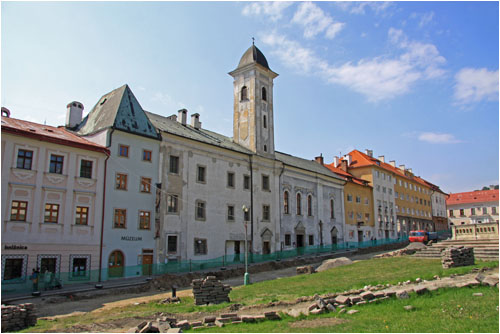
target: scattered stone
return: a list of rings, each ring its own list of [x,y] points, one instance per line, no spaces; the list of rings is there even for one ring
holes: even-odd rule
[[[324,310],[322,309],[314,309],[310,311],[310,314],[317,315],[315,314],[320,314],[324,313]]]
[[[183,333],[181,328],[171,328],[167,330],[167,333]]]
[[[404,306],[404,308],[406,311],[410,311],[414,310],[414,307],[411,305],[408,305]]]
[[[483,285],[495,286],[496,285],[499,283],[499,279],[498,275],[494,276],[495,275],[492,275],[487,277],[480,283]]]
[[[396,293],[397,298],[400,299],[409,299],[409,295],[407,291],[405,290],[401,291],[400,291]]]
[[[188,320],[184,320],[182,321],[181,321],[177,323],[176,323],[175,327],[183,329],[190,329],[191,326]]]
[[[355,304],[361,301],[363,299],[360,296],[356,295],[355,296],[351,296],[350,299],[351,304]]]
[[[178,297],[169,297],[159,302],[161,304],[177,304],[181,302],[181,299]]]
[[[342,309],[348,306],[346,305],[341,304],[336,306],[338,309]]]
[[[473,293],[473,296],[483,296],[483,293]]]
[[[356,303],[356,305],[360,305],[365,304],[368,302],[364,300],[362,301],[360,301]]]
[[[245,315],[241,316],[241,318],[242,322],[248,323],[252,323],[256,321],[254,317],[249,315]]]
[[[420,278],[418,278],[414,281],[417,283],[421,283],[422,281],[422,279]]]
[[[351,315],[360,312],[357,310],[351,310],[347,311],[347,314]]]
[[[434,274],[433,279],[438,280],[441,278],[437,275],[435,275]]]
[[[305,266],[297,267],[296,269],[296,273],[299,274],[312,274],[316,272],[313,266],[309,265],[307,265]]]
[[[229,310],[232,311],[238,311],[242,306],[242,304],[239,304],[238,303],[230,305]]]
[[[313,304],[312,304],[308,307],[308,311],[311,311],[317,308],[317,304],[315,303]]]
[[[208,316],[204,318],[203,321],[204,324],[213,323],[216,321],[216,317],[214,316]]]
[[[268,312],[266,312],[264,313],[264,317],[268,320],[280,320],[281,318],[276,312],[272,311]]]
[[[221,314],[220,317],[223,318],[232,318],[237,317],[237,314],[235,313],[228,313],[224,314]]]
[[[339,314],[347,312],[346,311],[346,309],[344,308],[342,309],[340,309]]]
[[[420,286],[422,287],[415,287],[414,290],[418,295],[424,294],[424,293],[428,292],[428,289],[426,287]]]
[[[367,291],[363,293],[359,296],[364,300],[370,300],[374,298],[375,298],[373,293],[369,291]]]
[[[385,296],[390,297],[396,295],[396,291],[390,290],[385,292]]]
[[[376,298],[384,297],[385,295],[386,294],[382,291],[378,291],[378,292],[373,293],[373,297]]]
[[[335,306],[330,303],[329,302],[326,306],[326,308],[329,310],[327,311],[334,312],[336,310]]]
[[[191,325],[191,327],[198,327],[203,325],[202,321],[195,321],[197,322],[193,322],[189,325]]]
[[[337,303],[345,305],[350,303],[350,298],[346,296],[340,295],[341,296],[337,296],[335,300]]]
[[[216,320],[215,323],[216,326],[220,327],[224,327],[224,323],[218,320]]]
[[[257,315],[259,316],[254,316],[255,319],[258,323],[258,321],[262,321],[266,319],[267,318],[263,315]]]

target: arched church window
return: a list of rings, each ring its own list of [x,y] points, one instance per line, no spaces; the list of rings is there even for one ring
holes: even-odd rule
[[[265,87],[262,87],[262,99],[263,101],[267,101],[267,92]]]
[[[302,214],[301,211],[301,194],[299,193],[297,193],[296,198],[296,207],[297,215],[301,215]]]
[[[249,100],[248,99],[248,90],[246,86],[243,86],[241,90],[241,101]]]
[[[289,214],[289,195],[288,191],[285,191],[284,194],[284,212],[285,214]]]

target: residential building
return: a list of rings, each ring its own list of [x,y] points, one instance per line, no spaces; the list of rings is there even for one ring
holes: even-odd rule
[[[100,255],[105,161],[110,152],[105,147],[79,137],[62,127],[54,127],[21,120],[10,117],[10,112],[2,107],[2,160],[2,228],[2,290],[9,291],[8,284],[25,283],[32,270],[38,268],[42,274],[48,271],[63,280],[91,280],[91,271],[98,272]],[[79,102],[71,102],[67,108],[73,112],[81,112],[84,108]]]
[[[498,223],[499,219],[499,203],[499,192],[498,188],[493,190],[486,190],[456,193],[451,193],[446,201],[446,205],[448,214],[449,224],[452,225],[478,224],[485,223]]]
[[[368,181],[358,178],[351,174],[347,170],[347,160],[341,160],[337,157],[334,157],[334,162],[326,166],[333,172],[342,177],[347,181],[344,187],[345,220],[346,228],[346,241],[353,241],[361,242],[374,239],[374,229],[375,225],[374,220],[373,190]]]
[[[434,231],[444,231],[449,230],[448,218],[447,213],[446,205],[446,201],[449,195],[445,193],[437,186],[427,181],[425,181],[431,188],[432,217],[434,225]]]
[[[74,121],[68,127],[81,137],[108,148],[110,153],[105,174],[106,188],[104,199],[104,217],[102,261],[103,278],[151,274],[155,253],[155,213],[156,185],[158,181],[159,152],[160,136],[149,120],[141,106],[128,86],[124,85],[102,96],[85,118],[81,120],[81,114],[67,116]]]

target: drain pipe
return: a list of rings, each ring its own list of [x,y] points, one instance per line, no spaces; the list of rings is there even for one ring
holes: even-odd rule
[[[279,234],[280,238],[279,239],[280,247],[280,251],[283,251],[283,244],[281,240],[282,234],[282,216],[281,212],[282,208],[281,195],[283,191],[283,189],[281,189],[282,181],[282,175],[284,172],[285,168],[285,164],[283,163],[282,162],[282,167],[279,176],[279,185],[280,189],[278,194],[279,200],[279,205],[278,209],[279,215]]]
[[[254,213],[253,196],[253,162],[252,155],[249,155],[250,173],[250,188],[251,194],[250,192],[251,199],[250,197],[251,202],[250,205],[251,209],[250,212],[251,228],[251,232],[250,243],[251,243],[250,247],[250,251],[253,255],[253,247],[254,231],[253,216],[254,218],[253,211]]]

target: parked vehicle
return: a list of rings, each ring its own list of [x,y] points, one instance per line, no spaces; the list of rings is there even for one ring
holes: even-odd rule
[[[425,244],[426,244],[430,241],[437,241],[438,237],[437,232],[430,232],[423,230],[417,230],[415,231],[410,231],[409,240],[411,242],[421,242]]]

